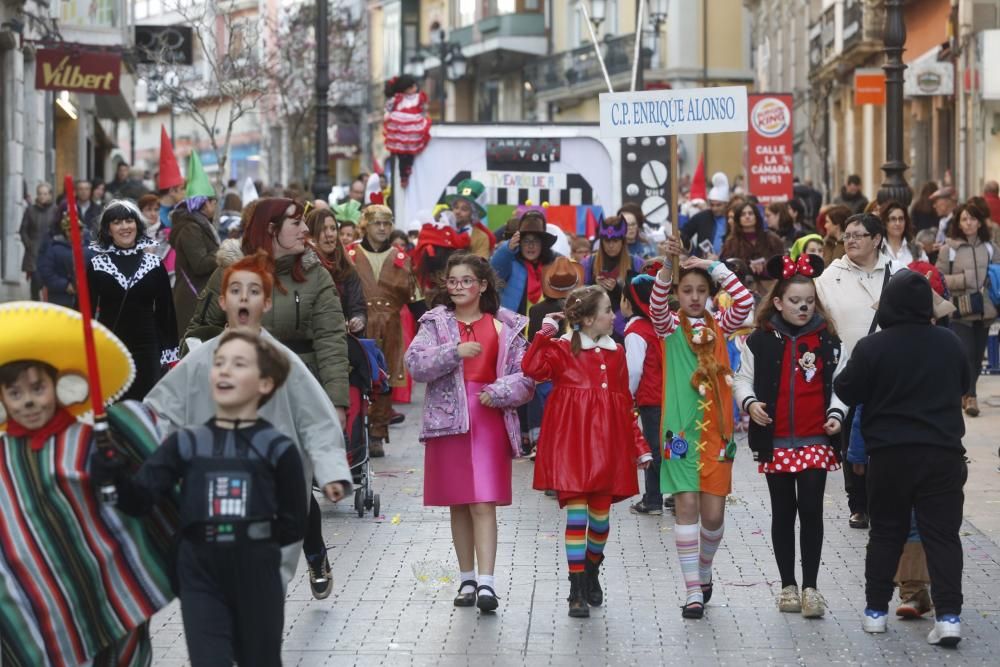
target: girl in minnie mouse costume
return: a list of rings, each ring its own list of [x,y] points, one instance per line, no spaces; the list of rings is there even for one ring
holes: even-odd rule
[[[767,275],[777,281],[758,314],[757,328],[746,340],[734,387],[737,402],[750,416],[749,445],[768,484],[772,508],[771,535],[783,587],[777,601],[780,612],[801,613],[804,618],[821,618],[825,611],[825,601],[816,588],[823,541],[823,503],[827,472],[839,469],[839,451],[831,443],[831,437],[840,432],[847,409],[833,391],[833,381],[846,361],[841,344],[819,305],[813,280],[821,274],[825,265],[819,256],[803,254],[795,262],[789,256],[775,256],[766,264]],[[795,514],[799,517],[803,588],[800,596],[795,576]]]

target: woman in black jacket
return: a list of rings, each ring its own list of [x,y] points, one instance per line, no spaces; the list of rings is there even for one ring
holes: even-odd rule
[[[349,333],[358,335],[364,332],[367,322],[367,308],[360,279],[347,257],[339,237],[338,224],[331,210],[325,209],[314,209],[305,218],[306,225],[320,252],[330,265],[329,272],[340,296],[343,311]]]
[[[163,367],[178,362],[178,335],[169,277],[159,258],[153,251],[156,244],[146,236],[141,211],[129,200],[114,200],[107,205],[100,218],[97,240],[90,247],[96,254],[88,261],[87,272],[93,315],[119,337],[132,355],[136,368],[136,380],[122,398],[141,400],[161,377]]]

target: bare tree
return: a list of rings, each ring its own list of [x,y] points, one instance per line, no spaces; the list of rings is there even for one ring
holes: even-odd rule
[[[177,66],[165,48],[144,55],[151,63],[139,66],[140,74],[149,82],[161,101],[165,99],[176,111],[189,117],[205,134],[217,161],[216,187],[220,193],[224,184],[228,155],[235,126],[240,119],[257,108],[267,91],[270,79],[261,47],[264,35],[262,18],[255,11],[240,11],[233,0],[193,3],[188,0],[170,0],[163,5],[164,13],[178,16],[177,22],[192,28],[195,55],[193,66]]]
[[[269,99],[280,124],[285,128],[294,166],[290,175],[292,179],[305,179],[304,167],[310,164],[315,133],[316,108],[315,89],[315,0],[308,1],[284,8],[272,33],[274,42],[267,44],[269,83],[273,94]],[[328,46],[331,84],[327,98],[335,121],[342,124],[359,123],[364,106],[368,83],[367,48],[364,3],[354,0],[329,0]]]

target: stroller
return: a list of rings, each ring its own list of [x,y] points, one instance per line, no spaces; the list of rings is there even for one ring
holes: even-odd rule
[[[372,393],[384,393],[389,391],[387,365],[381,352],[372,339],[361,339],[348,335],[348,357],[350,365],[349,386],[350,405],[348,410],[346,436],[347,457],[355,487],[354,507],[359,517],[363,517],[367,510],[372,510],[374,516],[380,516],[380,496],[374,493],[372,487],[373,473],[369,454],[368,411]]]

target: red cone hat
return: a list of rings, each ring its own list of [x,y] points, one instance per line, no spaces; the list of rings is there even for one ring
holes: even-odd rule
[[[179,185],[183,185],[184,181],[178,163],[174,154],[170,138],[167,133],[165,127],[161,125],[160,156],[159,160],[158,189],[165,190]]]

